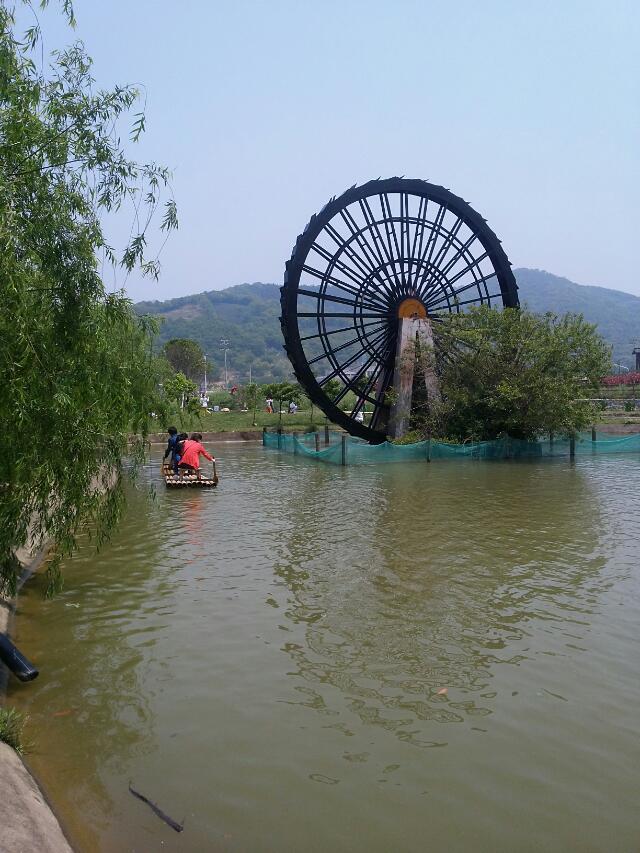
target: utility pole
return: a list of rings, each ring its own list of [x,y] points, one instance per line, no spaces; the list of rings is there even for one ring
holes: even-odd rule
[[[204,392],[206,396],[207,390],[207,356],[205,352],[204,357]]]
[[[224,363],[225,385],[225,389],[228,390],[228,384],[227,361],[227,355],[228,349],[230,342],[228,339],[220,339],[220,345],[224,352]]]

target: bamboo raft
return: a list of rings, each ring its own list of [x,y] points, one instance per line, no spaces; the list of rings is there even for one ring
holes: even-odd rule
[[[170,466],[163,464],[161,468],[161,472],[167,488],[214,488],[219,484],[214,461],[212,474],[210,475],[200,472],[197,474],[188,474],[184,473],[175,474]]]

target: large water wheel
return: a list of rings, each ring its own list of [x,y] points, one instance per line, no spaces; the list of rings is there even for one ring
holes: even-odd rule
[[[443,313],[460,312],[474,305],[518,306],[517,288],[511,265],[497,237],[482,217],[462,199],[442,187],[416,179],[390,178],[352,187],[313,216],[295,244],[281,291],[281,323],[287,352],[297,378],[311,399],[330,419],[353,434],[377,443],[385,439],[389,410],[387,392],[393,381],[399,323],[403,317],[425,318],[436,324]],[[365,409],[372,414],[367,424],[359,413]],[[345,412],[345,399],[352,401]]]

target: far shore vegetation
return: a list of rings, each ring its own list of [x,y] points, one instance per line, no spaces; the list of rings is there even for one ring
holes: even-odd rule
[[[162,301],[145,301],[135,305],[135,310],[162,322],[158,335],[158,349],[174,338],[188,338],[198,342],[204,351],[217,362],[214,377],[222,379],[220,339],[229,339],[228,364],[231,378],[242,384],[248,381],[250,370],[252,379],[261,384],[286,378],[290,371],[290,363],[283,349],[280,325],[280,284],[256,283],[234,284],[223,289],[183,295]],[[640,298],[618,290],[584,286],[541,270],[520,268],[513,271],[519,288],[520,304],[539,316],[551,311],[559,315],[579,311],[589,323],[597,323],[599,331],[613,347],[613,353],[614,371],[625,374],[634,364],[630,342],[638,336],[638,317],[640,313]]]
[[[608,415],[602,406],[600,380],[610,367],[610,350],[593,325],[585,322],[581,316],[569,314],[562,317],[549,314],[540,317],[524,309],[499,311],[483,308],[444,318],[437,326],[438,370],[443,398],[437,402],[426,400],[419,367],[416,374],[410,432],[403,440],[418,441],[430,436],[453,442],[492,439],[509,434],[512,438],[533,439],[544,434],[572,435],[601,421]],[[309,431],[322,428],[327,420],[295,383],[274,383],[262,386],[250,385],[209,393],[207,409],[199,405],[195,382],[168,376],[165,386],[166,404],[172,404],[181,428],[215,432],[281,428],[286,431]],[[344,398],[344,409],[349,411],[357,401],[351,392]],[[274,398],[275,413],[265,411],[266,398]],[[288,412],[289,401],[299,404],[295,415]],[[423,353],[418,359],[433,359],[433,354]],[[626,406],[625,416],[632,417],[631,407]],[[195,352],[196,361],[203,356]],[[340,392],[341,385],[331,391]]]

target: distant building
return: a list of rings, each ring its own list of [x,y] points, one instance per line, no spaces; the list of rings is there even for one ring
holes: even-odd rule
[[[356,366],[347,368],[341,371],[340,379],[344,376],[347,380],[351,380],[359,375],[362,368],[361,366]],[[316,377],[319,382],[323,381],[329,374],[328,373],[321,376]],[[371,374],[371,370],[369,369],[363,374],[364,378],[368,378]]]

